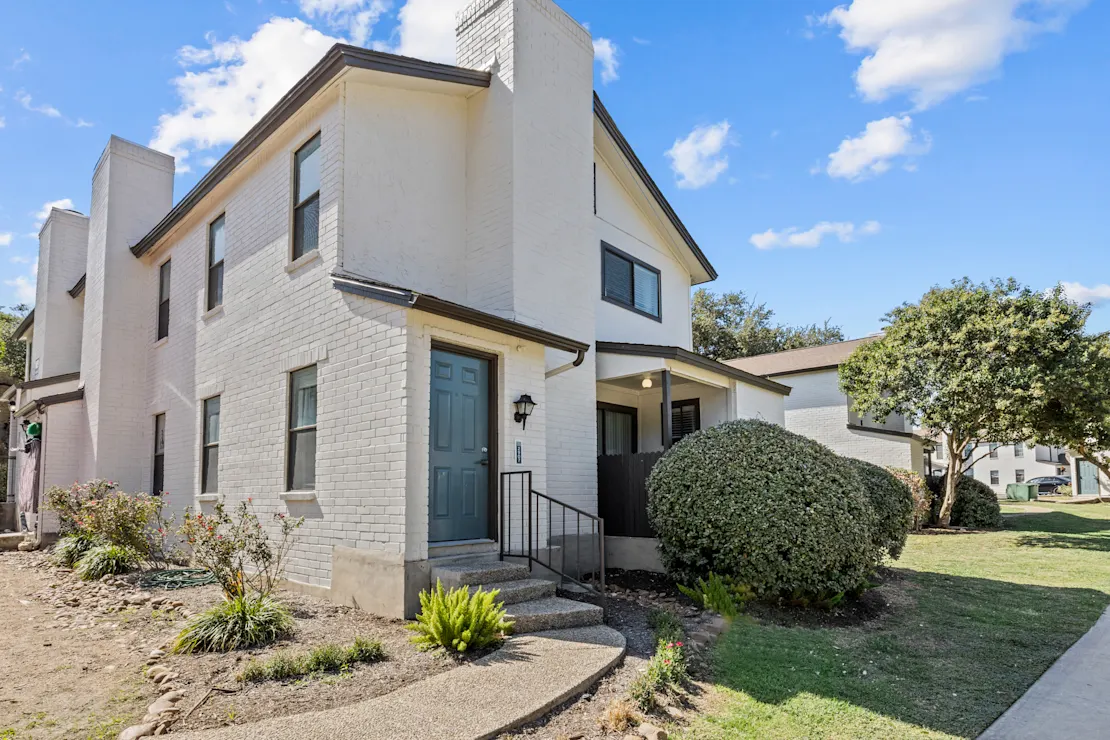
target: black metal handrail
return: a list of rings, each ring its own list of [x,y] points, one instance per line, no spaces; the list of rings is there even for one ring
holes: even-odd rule
[[[603,609],[605,605],[605,567],[604,522],[602,518],[532,489],[532,471],[509,471],[500,474],[499,558],[512,557],[527,558],[529,569],[538,564],[600,598]],[[568,519],[572,519],[574,527],[568,527]],[[573,550],[573,561],[569,556]]]

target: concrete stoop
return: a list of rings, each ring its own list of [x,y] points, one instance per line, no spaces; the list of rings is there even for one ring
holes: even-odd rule
[[[600,625],[603,621],[603,610],[598,606],[555,596],[556,584],[550,581],[530,577],[529,569],[522,565],[487,559],[456,560],[431,567],[431,579],[433,583],[438,579],[446,589],[467,585],[473,591],[480,587],[486,590],[500,589],[499,597],[506,605],[508,619],[514,622],[513,633],[517,634]]]

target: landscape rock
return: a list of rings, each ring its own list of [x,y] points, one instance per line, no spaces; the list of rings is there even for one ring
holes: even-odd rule
[[[129,727],[122,731],[116,740],[132,740],[153,735],[157,727],[156,723],[151,722]]]
[[[640,724],[637,730],[641,737],[647,740],[668,740],[668,735],[664,730],[649,724]]]

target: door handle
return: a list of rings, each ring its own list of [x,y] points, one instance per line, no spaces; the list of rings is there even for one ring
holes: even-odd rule
[[[488,447],[482,447],[481,450],[482,454],[487,456],[480,460],[477,461],[479,465],[488,466],[489,462],[488,455]]]

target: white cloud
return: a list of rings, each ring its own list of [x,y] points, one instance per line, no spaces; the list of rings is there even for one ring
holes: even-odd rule
[[[184,67],[204,66],[199,70],[187,70],[173,81],[181,102],[177,110],[160,116],[149,146],[177,157],[177,173],[189,172],[188,157],[194,151],[202,151],[236,141],[270,109],[323,55],[339,39],[328,36],[296,18],[273,18],[261,26],[247,41],[234,36],[223,42],[209,36],[207,48],[188,46],[179,49],[178,59]]]
[[[93,127],[94,124],[85,120],[82,118],[78,118],[74,125],[78,128]]]
[[[0,234],[0,247],[7,247],[11,245],[13,238],[13,234],[10,232],[4,232]]]
[[[74,206],[72,200],[68,198],[65,198],[54,201],[47,202],[37,211],[32,214],[36,220],[34,228],[35,232],[34,236],[37,236],[37,232],[40,230],[53,208],[72,210]]]
[[[678,187],[688,189],[697,189],[713,183],[728,167],[728,156],[721,153],[723,149],[729,142],[730,124],[725,120],[718,123],[695,127],[686,137],[675,140],[674,145],[664,153],[671,161],[671,167],[675,174]]]
[[[1066,296],[1071,300],[1081,304],[1091,304],[1095,306],[1110,302],[1110,284],[1101,284],[1088,287],[1080,283],[1062,281],[1060,284]]]
[[[867,101],[881,101],[900,93],[908,94],[918,109],[924,109],[996,75],[1006,55],[1027,48],[1030,40],[1039,33],[1061,30],[1070,15],[1086,4],[1085,0],[853,0],[850,4],[837,7],[820,19],[837,28],[848,50],[867,53],[855,73],[857,89]]]
[[[21,53],[15,58],[10,66],[10,69],[15,70],[17,69],[27,62],[31,60],[31,55],[24,50],[21,50]]]
[[[4,128],[6,125],[6,121],[4,117],[0,116],[0,129]]]
[[[63,118],[61,112],[56,108],[48,104],[34,105],[32,101],[32,97],[21,89],[15,96],[15,100],[24,108],[29,111],[35,112],[53,118]]]
[[[455,15],[469,4],[470,0],[408,0],[398,13],[399,24],[397,30],[399,41],[393,52],[403,55],[439,62],[453,64],[456,58],[455,35]]]
[[[772,229],[752,235],[749,240],[752,245],[761,250],[768,250],[778,248],[814,248],[820,245],[827,236],[835,236],[842,243],[854,241],[857,237],[874,235],[880,232],[881,226],[879,222],[871,220],[863,223],[857,228],[852,222],[836,222],[822,221],[804,232],[794,226],[777,232]]]
[[[632,37],[633,42],[639,45],[650,45],[651,41],[647,39],[642,38],[635,36]]]
[[[932,144],[927,132],[919,139],[915,139],[912,130],[913,122],[909,116],[892,116],[868,123],[864,131],[855,137],[843,140],[836,151],[829,155],[826,170],[829,176],[857,181],[882,174],[890,169],[894,159],[901,157],[913,157],[926,153]],[[911,170],[915,167],[911,161],[906,167]]]
[[[600,37],[593,39],[593,48],[596,63],[600,64],[601,68],[600,78],[603,84],[608,84],[619,79],[618,73],[620,48],[609,39]]]
[[[15,255],[10,258],[10,262],[14,264],[29,264],[32,262],[32,258],[20,255]]]
[[[365,45],[376,23],[391,5],[387,0],[299,0],[298,4],[302,12],[309,18],[323,20],[332,30],[347,31],[352,44]]]
[[[14,288],[16,299],[18,303],[34,304],[36,296],[37,269],[38,263],[36,258],[31,268],[28,276],[18,276],[12,279],[4,281],[5,285]]]

